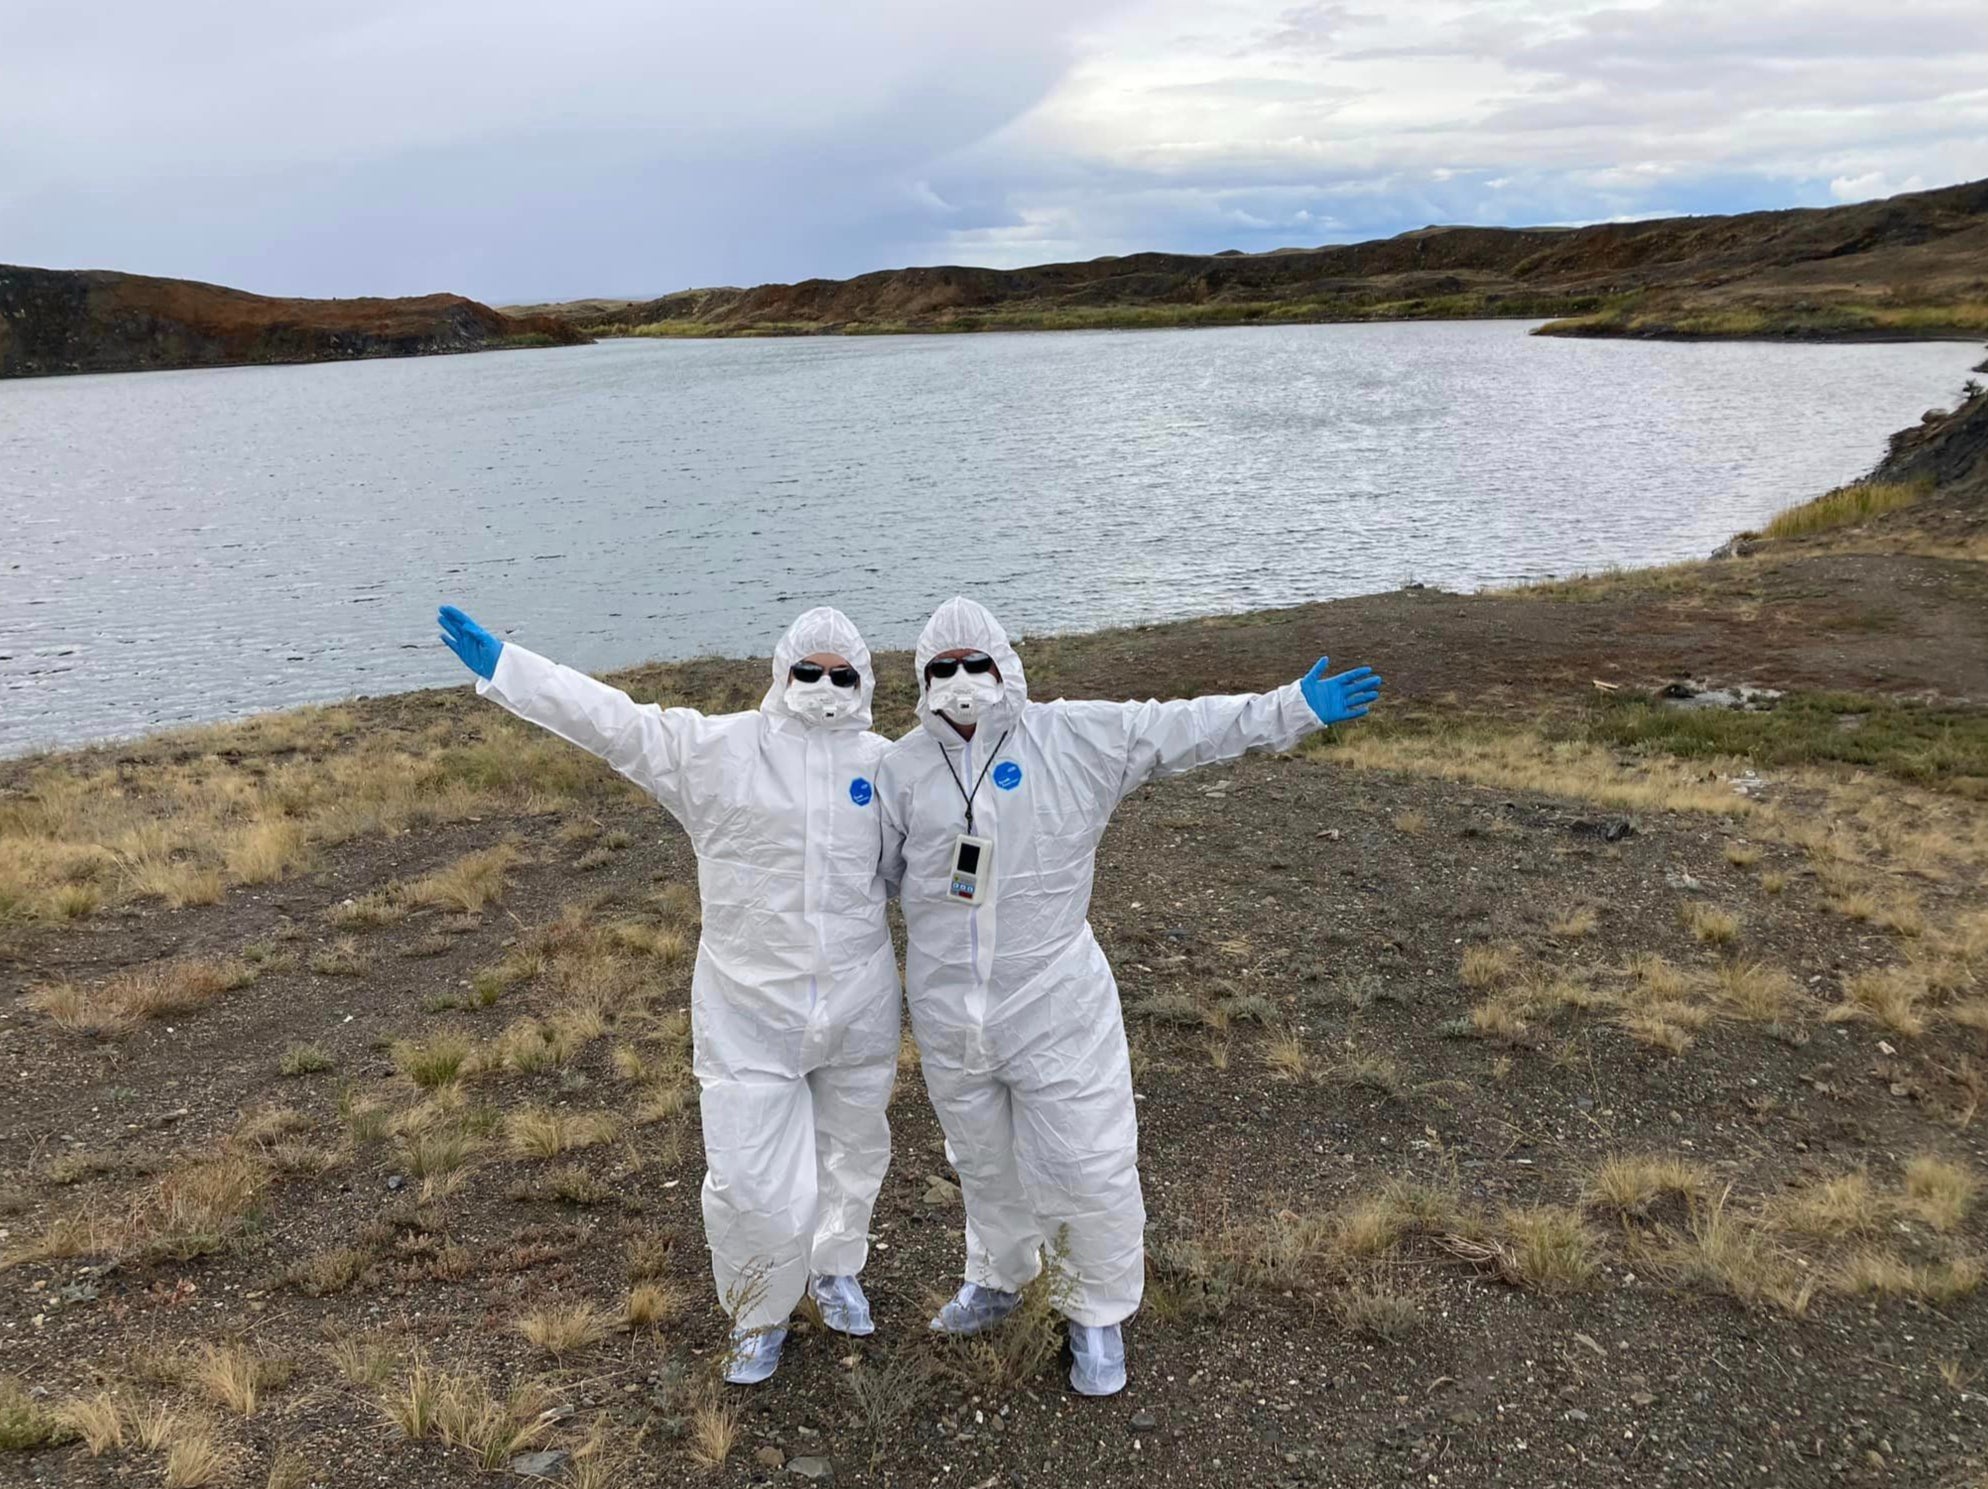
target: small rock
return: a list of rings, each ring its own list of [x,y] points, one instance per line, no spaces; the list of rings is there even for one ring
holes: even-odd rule
[[[386,1188],[391,1191],[398,1191],[405,1187],[405,1178],[399,1174],[391,1174],[386,1181]]]
[[[1132,1431],[1138,1433],[1145,1433],[1157,1430],[1158,1424],[1155,1415],[1149,1410],[1141,1410],[1132,1416],[1129,1424]]]
[[[795,1458],[786,1463],[787,1471],[791,1474],[812,1480],[824,1482],[832,1481],[834,1477],[833,1461],[827,1457],[810,1455]]]
[[[786,1464],[786,1456],[781,1449],[770,1445],[760,1447],[755,1454],[755,1460],[762,1466],[776,1471]]]
[[[1634,1404],[1641,1407],[1647,1407],[1655,1404],[1658,1398],[1653,1393],[1646,1391],[1637,1391],[1631,1395],[1631,1399]]]
[[[512,1473],[527,1477],[549,1479],[559,1474],[571,1456],[567,1451],[553,1449],[538,1451],[517,1456],[510,1461],[509,1468]]]
[[[931,1177],[923,1198],[924,1205],[933,1208],[948,1207],[959,1202],[960,1192],[959,1187],[936,1175]]]
[[[1564,1419],[1570,1422],[1585,1423],[1588,1419],[1588,1414],[1583,1410],[1576,1407],[1567,1411],[1564,1415]]]

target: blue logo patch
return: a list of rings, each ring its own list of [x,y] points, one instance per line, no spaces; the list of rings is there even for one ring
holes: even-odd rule
[[[871,782],[865,778],[857,777],[850,784],[849,795],[852,802],[859,807],[867,806],[873,799],[874,791]]]
[[[1021,783],[1023,776],[1022,768],[1014,761],[1004,761],[997,765],[993,771],[991,779],[996,786],[1003,790],[1013,790]]]

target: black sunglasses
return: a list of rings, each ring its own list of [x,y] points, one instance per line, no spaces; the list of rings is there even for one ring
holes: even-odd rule
[[[937,658],[928,663],[925,670],[927,678],[945,679],[954,676],[956,672],[962,669],[970,675],[983,675],[993,671],[995,664],[993,658],[985,653],[973,653],[966,656]]]
[[[805,660],[797,662],[790,667],[790,679],[809,685],[819,680],[825,675],[835,688],[852,689],[859,686],[861,678],[857,669],[847,664],[825,669],[820,663]]]

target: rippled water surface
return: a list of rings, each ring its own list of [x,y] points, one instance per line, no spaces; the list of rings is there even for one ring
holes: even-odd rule
[[[1892,430],[1953,399],[1977,348],[1958,344],[1838,346],[1648,344],[1532,338],[1515,322],[1120,333],[707,342],[622,341],[575,349],[383,362],[0,382],[0,753],[305,702],[462,679],[429,623],[443,597],[536,649],[593,670],[653,657],[762,653],[799,606],[829,600],[851,612],[875,645],[907,644],[933,603],[959,590],[984,598],[1019,633],[1234,610],[1385,589],[1410,579],[1463,589],[1582,569],[1701,556],[1735,530],[1866,470]]]

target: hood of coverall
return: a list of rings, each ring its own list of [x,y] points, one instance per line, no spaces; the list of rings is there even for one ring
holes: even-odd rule
[[[807,725],[834,730],[865,730],[871,728],[874,679],[870,653],[855,625],[840,611],[832,607],[816,607],[798,617],[776,645],[772,660],[772,683],[760,709],[771,716],[802,721],[787,704],[785,696],[792,664],[814,653],[834,653],[845,657],[859,672],[861,680],[855,705],[839,718],[819,725]]]
[[[929,689],[925,683],[925,666],[941,652],[962,648],[984,651],[993,658],[1000,675],[1001,698],[977,722],[976,738],[995,738],[1018,723],[1028,696],[1024,665],[1002,626],[983,605],[961,596],[944,602],[933,614],[918,638],[914,659],[919,688],[917,712],[924,727],[947,745],[962,742],[950,723],[929,707]]]

